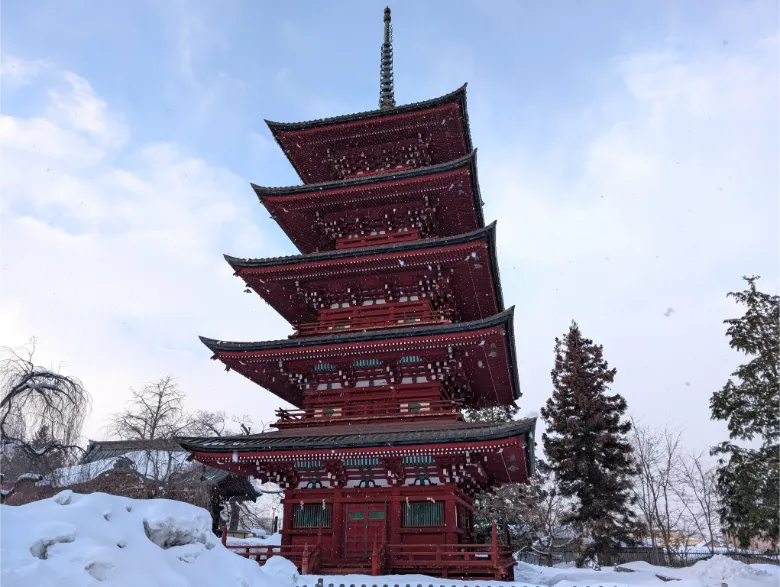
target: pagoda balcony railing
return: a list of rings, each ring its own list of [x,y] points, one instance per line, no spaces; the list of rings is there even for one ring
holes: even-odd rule
[[[410,165],[398,165],[392,168],[388,167],[383,167],[378,169],[366,171],[364,170],[349,174],[345,176],[345,179],[350,179],[358,177],[363,177],[382,174],[395,173],[409,169],[413,167]]]
[[[321,310],[318,322],[298,324],[296,333],[291,336],[303,336],[327,334],[345,330],[364,330],[404,326],[412,326],[449,323],[453,322],[454,314],[453,309],[433,310],[428,299],[414,302],[395,302],[366,306],[355,306],[344,308]]]
[[[348,403],[353,404],[382,401],[394,403],[406,401],[424,401],[446,399],[443,395],[444,391],[441,381],[435,380],[431,381],[402,383],[391,385],[377,385],[365,387],[341,387],[333,389],[318,389],[308,393],[304,401],[304,408],[338,407]]]
[[[388,244],[400,242],[418,241],[421,237],[418,229],[414,228],[409,230],[394,232],[386,232],[383,234],[376,234],[362,235],[351,237],[340,237],[335,239],[336,245],[336,249],[347,249],[364,247]]]
[[[423,399],[417,400],[403,399],[392,401],[377,401],[341,404],[292,410],[284,409],[277,409],[276,414],[278,421],[273,425],[279,428],[301,426],[326,425],[341,423],[352,423],[360,421],[373,421],[389,419],[395,420],[401,418],[452,419],[462,419],[460,408],[460,403],[452,400],[440,400]]]

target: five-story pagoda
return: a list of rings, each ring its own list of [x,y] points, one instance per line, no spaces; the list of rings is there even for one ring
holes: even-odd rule
[[[302,123],[267,123],[305,185],[284,188],[253,187],[259,199],[303,254],[262,260],[225,257],[244,282],[292,324],[295,332],[286,340],[244,343],[201,338],[217,359],[297,408],[277,410],[276,430],[248,436],[179,439],[201,463],[279,484],[284,491],[282,549],[317,544],[324,569],[359,569],[381,549],[383,567],[398,571],[421,569],[444,573],[469,559],[455,556],[473,542],[473,494],[501,483],[527,481],[533,465],[533,419],[503,423],[467,423],[461,410],[512,404],[519,396],[511,309],[504,309],[495,250],[495,223],[485,226],[467,115],[465,86],[443,97],[404,106],[394,105],[390,10],[385,10],[379,110]],[[434,548],[439,561],[428,565],[424,554]]]

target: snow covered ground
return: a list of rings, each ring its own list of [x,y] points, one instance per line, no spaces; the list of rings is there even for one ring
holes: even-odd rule
[[[336,576],[302,576],[299,582],[301,586],[314,587],[320,577],[325,587],[334,586],[397,587],[518,587],[541,586],[570,587],[668,587],[721,587],[724,583],[730,587],[778,587],[780,579],[780,567],[769,565],[747,565],[717,554],[713,559],[699,562],[691,567],[680,569],[653,566],[642,562],[638,562],[621,565],[623,572],[607,567],[600,570],[569,568],[551,568],[519,563],[515,571],[515,582],[476,580],[463,581],[437,578],[420,575],[392,575],[377,577],[362,575]]]
[[[264,567],[229,552],[211,531],[211,517],[205,510],[182,502],[167,500],[137,500],[100,493],[81,495],[65,490],[52,498],[20,506],[0,506],[0,584],[4,587],[82,587],[103,585],[117,587],[284,587],[294,585],[297,578],[293,564],[283,559],[272,560]]]
[[[281,536],[278,532],[265,538],[256,537],[240,538],[229,536],[227,538],[227,545],[244,546],[254,546],[277,545],[281,545]]]
[[[598,571],[586,569],[541,567],[520,563],[516,569],[515,582],[475,580],[463,581],[415,575],[383,576],[298,576],[293,563],[275,556],[262,567],[227,550],[210,530],[211,520],[207,511],[185,503],[167,500],[137,500],[99,493],[80,495],[66,490],[52,498],[20,506],[0,506],[0,584],[4,587],[95,587],[99,586],[130,587],[314,587],[322,577],[324,586],[388,586],[505,587],[533,585],[563,587],[659,587],[671,579],[674,587],[763,587],[778,587],[780,568],[768,565],[746,565],[719,555],[685,569],[670,569],[637,562]],[[248,546],[278,542],[278,534],[266,540],[250,538]]]
[[[724,582],[730,587],[777,587],[779,578],[778,567],[767,565],[747,565],[721,555],[717,555],[710,559],[698,562],[691,567],[676,569],[654,566],[644,562],[625,563],[616,568],[606,567],[599,571],[588,569],[566,568],[551,568],[519,563],[515,570],[515,579],[523,583],[549,586],[566,587],[593,585],[614,586],[658,586],[671,583],[676,587],[720,587]]]

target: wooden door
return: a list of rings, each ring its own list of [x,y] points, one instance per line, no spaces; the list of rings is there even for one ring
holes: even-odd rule
[[[369,560],[372,553],[374,542],[380,545],[384,542],[386,530],[386,511],[385,504],[377,504],[347,504],[344,538],[345,542],[345,558]]]

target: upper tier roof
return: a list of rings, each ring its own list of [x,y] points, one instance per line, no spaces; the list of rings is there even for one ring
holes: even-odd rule
[[[344,179],[360,172],[389,172],[399,167],[419,167],[441,163],[462,157],[472,151],[466,104],[466,84],[443,97],[384,110],[377,110],[299,123],[282,123],[266,121],[274,137],[305,184]]]
[[[176,439],[186,450],[202,452],[248,451],[257,452],[295,450],[335,449],[382,446],[415,445],[431,443],[487,441],[528,434],[534,430],[536,421],[534,417],[516,421],[496,423],[449,421],[428,422],[378,423],[354,425],[336,425],[313,429],[286,429],[258,434],[227,437],[185,437]]]
[[[197,460],[244,475],[256,475],[262,478],[270,465],[284,466],[285,462],[313,460],[342,461],[363,457],[385,458],[401,457],[407,454],[428,455],[445,459],[456,454],[472,454],[479,465],[490,473],[494,482],[526,482],[534,469],[535,450],[534,443],[535,419],[531,418],[516,421],[496,423],[438,422],[417,421],[401,423],[383,423],[356,425],[330,426],[317,429],[288,429],[247,436],[202,438],[190,437],[177,439],[183,448],[194,453]]]
[[[225,255],[226,259],[242,279],[292,324],[314,321],[317,317],[317,308],[313,307],[309,296],[315,291],[321,299],[338,295],[352,287],[363,291],[380,289],[390,282],[411,289],[420,280],[432,281],[442,272],[446,273],[453,291],[461,320],[469,321],[490,316],[504,310],[495,247],[495,222],[487,227],[445,238],[423,240],[359,249],[347,249],[269,259],[239,259]]]
[[[310,253],[334,248],[334,238],[322,222],[327,218],[337,218],[347,215],[351,218],[360,215],[393,212],[397,209],[401,218],[410,210],[418,210],[437,201],[435,233],[427,236],[446,236],[468,232],[484,225],[481,197],[477,178],[476,150],[461,158],[432,166],[307,185],[276,188],[263,187],[252,184],[258,198],[301,252]]]
[[[404,356],[412,355],[420,357],[423,363],[446,361],[450,353],[455,352],[455,361],[460,361],[461,367],[467,374],[473,397],[467,399],[472,407],[508,404],[520,397],[513,329],[513,307],[503,312],[485,319],[452,324],[388,329],[258,342],[228,342],[201,337],[201,341],[215,353],[213,357],[290,403],[300,407],[303,399],[300,377],[312,377],[316,370],[315,366],[324,361],[333,366],[334,372],[341,370],[346,373],[355,362],[376,359],[382,364],[402,365]]]

